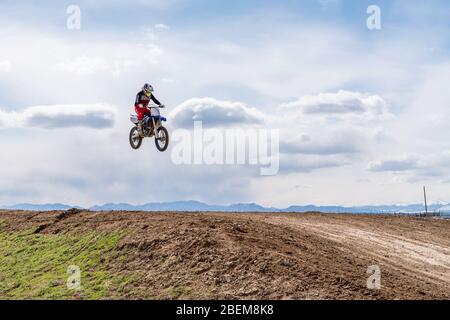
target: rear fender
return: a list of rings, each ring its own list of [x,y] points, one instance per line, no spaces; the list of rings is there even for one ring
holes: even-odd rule
[[[138,123],[138,119],[137,115],[130,115],[130,121],[135,124],[137,125]]]

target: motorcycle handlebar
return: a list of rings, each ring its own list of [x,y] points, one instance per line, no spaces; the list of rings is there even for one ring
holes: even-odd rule
[[[156,108],[165,108],[165,105],[161,104],[163,105],[151,105],[147,106],[147,109]]]

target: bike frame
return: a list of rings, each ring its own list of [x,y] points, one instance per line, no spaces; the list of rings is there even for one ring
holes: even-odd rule
[[[153,127],[153,133],[156,138],[157,136],[157,132],[158,128],[162,125],[161,121],[165,121],[165,118],[160,115],[159,107],[157,106],[149,106],[147,107],[150,111],[150,116],[152,121]],[[152,110],[156,111],[153,114]],[[156,118],[156,122],[155,120]]]
[[[150,117],[153,125],[153,134],[156,138],[157,136],[157,131],[162,125],[162,121],[166,121],[168,120],[164,117],[160,115],[159,106],[154,105],[150,105],[146,108],[150,111],[150,115],[147,115],[147,117]],[[133,115],[132,114],[130,120],[136,125],[138,121],[137,116]]]

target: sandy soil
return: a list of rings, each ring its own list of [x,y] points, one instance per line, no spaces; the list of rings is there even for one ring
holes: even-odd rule
[[[0,219],[6,221],[2,228],[8,232],[35,227],[37,232],[51,234],[92,230],[105,231],[124,231],[124,236],[118,246],[125,258],[108,266],[110,270],[136,272],[142,275],[135,289],[125,294],[123,298],[132,299],[143,298],[139,293],[145,292],[147,296],[163,299],[173,298],[174,290],[179,298],[206,299],[450,299],[450,220],[386,216],[320,214],[178,213],[109,212],[99,213],[81,211],[57,212],[22,212],[0,211]],[[367,289],[367,267],[378,264],[381,271],[381,290]]]

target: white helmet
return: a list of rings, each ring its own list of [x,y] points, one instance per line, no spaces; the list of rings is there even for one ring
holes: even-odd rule
[[[146,96],[150,96],[151,94],[154,90],[152,86],[150,84],[146,83],[143,87],[142,89]]]

